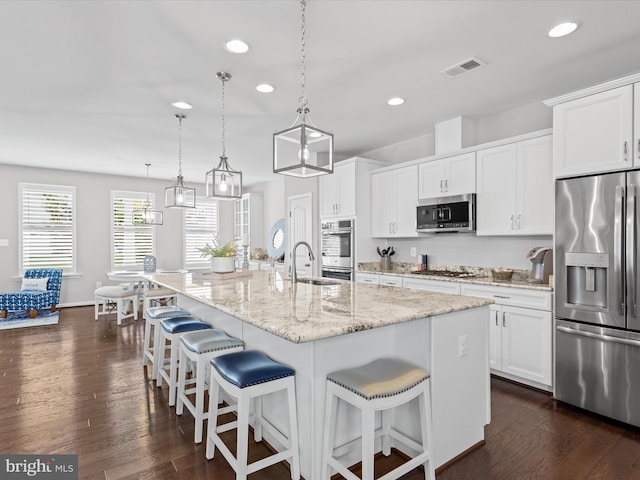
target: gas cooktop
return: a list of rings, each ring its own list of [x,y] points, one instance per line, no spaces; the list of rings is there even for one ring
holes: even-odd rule
[[[481,277],[482,275],[477,274],[469,272],[454,271],[442,270],[423,270],[419,271],[414,271],[411,273],[417,274],[433,276],[449,277],[454,278],[468,278]]]

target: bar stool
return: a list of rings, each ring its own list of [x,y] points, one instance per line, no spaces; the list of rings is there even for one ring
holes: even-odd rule
[[[299,480],[300,474],[295,389],[295,371],[288,366],[274,361],[262,352],[251,350],[217,356],[211,360],[211,373],[210,382],[206,458],[211,460],[217,447],[236,473],[236,480],[245,480],[248,475],[286,459],[290,459],[292,480]],[[288,439],[262,416],[262,396],[281,390],[286,390],[289,414],[289,434]],[[257,443],[262,440],[262,429],[265,428],[286,449],[247,465],[249,413],[251,399],[255,399],[254,428],[254,439]],[[236,458],[231,452],[218,434],[237,428]],[[220,388],[238,400],[236,405],[223,408],[218,407]],[[217,416],[237,409],[237,420],[221,425],[217,425]]]
[[[157,365],[157,387],[161,387],[163,380],[168,384],[169,390],[169,406],[174,406],[176,402],[177,379],[177,375],[179,355],[179,339],[184,333],[213,328],[211,324],[202,321],[194,317],[188,316],[186,317],[179,317],[167,318],[160,321],[160,339],[154,357],[154,365]],[[168,359],[164,358],[164,354],[167,340],[170,342],[170,355]]]
[[[153,381],[157,379],[158,364],[155,360],[155,345],[160,344],[160,337],[159,324],[160,320],[167,318],[191,316],[189,312],[176,306],[161,306],[146,308],[143,313],[145,320],[145,328],[143,350],[143,366],[147,366],[150,360],[153,366],[151,377]],[[153,329],[153,347],[151,341],[151,332]]]
[[[143,298],[143,312],[146,312],[147,309],[154,306],[160,306],[177,305],[177,293],[172,289],[161,287],[148,287],[144,289]]]
[[[111,313],[115,310],[116,313],[117,325],[121,325],[123,320],[127,318],[137,318],[138,312],[137,294],[134,290],[128,289],[118,286],[103,286],[98,288],[94,291],[95,309],[95,320],[98,320],[99,315],[107,315]],[[130,302],[132,305],[132,312],[128,314],[128,308]]]
[[[181,346],[178,367],[178,384],[176,414],[181,416],[185,405],[195,419],[194,443],[202,443],[203,424],[206,416],[204,401],[204,394],[209,382],[210,362],[212,358],[225,354],[244,350],[244,341],[229,336],[221,330],[217,329],[189,332],[180,337]],[[188,370],[187,365],[188,361],[195,365],[195,371],[191,379],[187,379]],[[193,403],[188,396],[195,393],[195,398]]]
[[[336,412],[339,398],[361,410],[362,422],[361,448],[362,452],[362,480],[374,480],[374,468],[375,438],[382,436],[382,452],[386,457],[391,453],[390,442],[392,438],[421,453],[382,477],[386,480],[396,479],[424,463],[425,480],[435,480],[435,473],[432,459],[432,429],[429,373],[403,360],[388,358],[382,358],[360,367],[333,372],[328,375],[326,384],[325,421],[321,480],[329,480],[332,468],[348,480],[361,480],[337,459],[358,444],[359,439],[335,448]],[[419,403],[421,434],[421,445],[391,427],[391,409],[406,403],[417,397]],[[375,430],[375,413],[381,411],[381,429]]]

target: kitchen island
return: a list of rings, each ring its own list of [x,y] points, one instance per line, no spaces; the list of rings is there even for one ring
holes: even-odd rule
[[[253,271],[251,275],[223,280],[197,280],[190,274],[150,274],[145,278],[179,292],[179,305],[195,315],[232,335],[244,340],[247,348],[261,350],[276,360],[291,365],[296,371],[296,391],[300,445],[301,473],[306,480],[319,479],[324,419],[325,377],[331,371],[361,365],[383,356],[402,358],[431,372],[434,431],[434,466],[439,467],[484,440],[484,427],[490,420],[490,403],[488,349],[489,299],[338,281],[328,285],[293,284],[277,272]],[[359,416],[346,405],[338,413],[338,444],[351,440],[360,434]],[[393,412],[394,426],[409,436],[419,438],[416,426],[417,404],[412,403]],[[264,413],[277,428],[287,431],[285,401],[276,394],[265,402]],[[278,444],[273,438],[266,438],[268,442]],[[354,454],[353,463],[360,461]]]

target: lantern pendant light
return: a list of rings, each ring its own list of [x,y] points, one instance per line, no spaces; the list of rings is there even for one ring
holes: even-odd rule
[[[136,225],[144,224],[151,225],[163,225],[163,212],[153,210],[149,197],[149,171],[150,163],[145,163],[147,171],[146,173],[147,185],[146,200],[143,209],[133,210],[133,224]]]
[[[181,144],[182,144],[182,120],[187,116],[180,114],[175,115],[179,122],[179,147],[178,151],[179,167],[176,182],[171,186],[165,188],[165,207],[178,208],[195,208],[196,204],[195,202],[196,192],[195,188],[186,187],[183,180],[182,171]]]
[[[218,72],[217,77],[222,81],[222,154],[220,157],[220,161],[217,167],[207,172],[205,181],[206,189],[206,197],[224,200],[231,200],[241,198],[242,194],[242,173],[231,169],[228,163],[226,155],[225,136],[225,83],[231,79],[231,75],[225,72]]]
[[[301,53],[301,94],[297,111],[297,117],[291,127],[285,130],[275,133],[273,137],[273,172],[296,177],[305,178],[333,173],[333,135],[316,127],[310,118],[305,93],[305,16],[306,0],[300,0],[301,9],[302,32]]]

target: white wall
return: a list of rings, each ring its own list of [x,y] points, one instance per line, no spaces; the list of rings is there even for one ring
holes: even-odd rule
[[[9,239],[9,247],[0,247],[0,291],[5,292],[19,288],[18,234],[19,230],[18,205],[18,182],[76,186],[76,236],[78,277],[64,277],[60,304],[93,303],[93,293],[97,281],[107,284],[113,284],[105,274],[111,270],[110,247],[111,230],[110,221],[110,190],[148,191],[155,193],[155,208],[164,211],[164,224],[156,227],[156,254],[158,268],[179,268],[183,266],[183,212],[178,209],[164,209],[164,188],[170,185],[171,181],[148,180],[144,178],[117,176],[0,164],[0,175],[4,186],[0,191],[1,218],[0,239]],[[232,202],[220,202],[220,236],[225,238],[233,235]],[[203,195],[203,185],[197,185],[198,193]]]
[[[263,223],[262,248],[266,251],[266,247],[268,240],[268,235],[274,223],[278,220],[285,217],[286,205],[286,199],[284,195],[285,185],[285,177],[281,175],[277,175],[272,181],[255,184],[247,188],[247,192],[262,193],[263,197]]]

